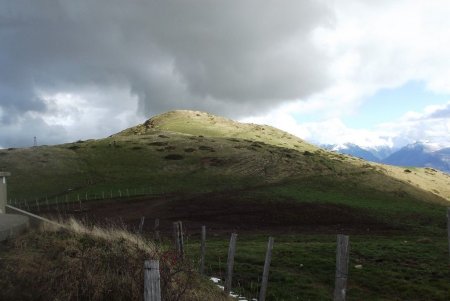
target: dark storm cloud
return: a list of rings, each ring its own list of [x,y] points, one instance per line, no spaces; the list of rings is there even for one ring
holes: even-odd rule
[[[316,27],[329,25],[333,17],[321,1],[259,1],[255,0],[233,1],[217,1],[201,0],[183,1],[63,0],[58,1],[42,0],[0,0],[0,88],[1,124],[10,123],[27,112],[46,112],[47,104],[40,96],[40,92],[50,93],[67,92],[82,94],[85,89],[111,90],[121,88],[138,97],[140,113],[146,115],[177,108],[201,109],[232,116],[241,116],[255,110],[259,112],[282,102],[305,97],[326,85],[325,58],[315,48],[310,35]],[[123,100],[112,97],[108,105],[112,107]]]

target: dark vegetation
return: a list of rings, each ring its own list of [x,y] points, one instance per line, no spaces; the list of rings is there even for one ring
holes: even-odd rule
[[[201,146],[198,147],[199,150],[209,151],[211,152],[215,152],[215,151],[213,147],[201,145]]]
[[[184,156],[177,154],[170,154],[164,157],[167,160],[180,160],[184,159]]]

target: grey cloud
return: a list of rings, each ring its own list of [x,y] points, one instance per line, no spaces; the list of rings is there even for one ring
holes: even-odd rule
[[[48,126],[41,118],[26,116],[18,118],[14,124],[2,125],[2,130],[0,133],[0,147],[29,147],[33,146],[35,136],[37,136],[39,145],[48,144],[53,144],[67,142],[66,132],[64,128],[60,126]]]
[[[253,111],[261,112],[286,101],[303,98],[327,85],[327,58],[315,48],[311,38],[312,31],[319,26],[329,26],[334,17],[322,1],[294,1],[274,0],[261,2],[256,0],[226,1],[193,0],[189,1],[100,0],[96,1],[0,0],[0,106],[5,113],[0,123],[11,123],[27,112],[45,112],[48,108],[36,91],[66,92],[89,89],[108,90],[112,87],[128,91],[139,98],[139,113],[146,116],[171,109],[182,108],[206,110],[234,117],[241,116]],[[112,107],[123,100],[112,97],[108,105]]]

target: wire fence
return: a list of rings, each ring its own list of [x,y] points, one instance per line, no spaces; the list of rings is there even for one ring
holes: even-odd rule
[[[162,187],[158,187],[146,186],[148,187],[132,188],[121,188],[93,191],[89,191],[78,193],[70,191],[66,193],[57,195],[31,198],[10,198],[7,200],[7,204],[23,210],[35,213],[50,212],[48,211],[57,212],[60,214],[82,211],[86,209],[84,205],[89,202],[106,200],[110,200],[143,197],[160,197],[168,194],[169,192]]]

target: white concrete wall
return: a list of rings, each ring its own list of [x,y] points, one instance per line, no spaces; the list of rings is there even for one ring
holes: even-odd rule
[[[7,201],[7,191],[6,176],[0,176],[0,213],[5,213],[5,208]]]

